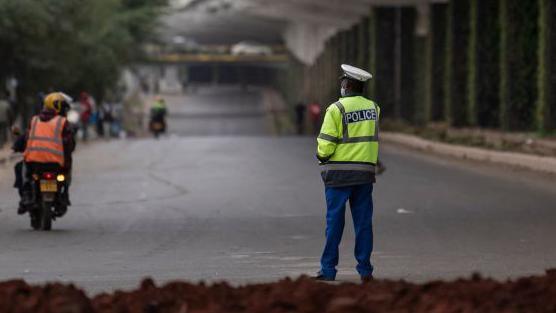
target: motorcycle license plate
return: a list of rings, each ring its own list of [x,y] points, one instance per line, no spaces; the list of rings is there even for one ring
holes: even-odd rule
[[[163,127],[162,123],[154,123],[153,128],[155,130],[161,130]]]
[[[43,192],[57,192],[58,190],[58,186],[56,181],[54,180],[41,180],[40,183],[40,191]]]

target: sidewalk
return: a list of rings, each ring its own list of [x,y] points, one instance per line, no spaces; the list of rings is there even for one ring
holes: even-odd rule
[[[543,156],[514,152],[505,152],[452,144],[442,143],[424,139],[414,135],[409,135],[401,133],[389,132],[381,132],[381,141],[402,145],[411,148],[435,153],[441,155],[477,161],[494,163],[508,166],[517,167],[544,173],[556,174],[556,157]]]
[[[14,154],[10,148],[9,145],[5,145],[2,147],[0,147],[0,165],[4,165],[9,163],[19,158],[20,156],[20,154]]]

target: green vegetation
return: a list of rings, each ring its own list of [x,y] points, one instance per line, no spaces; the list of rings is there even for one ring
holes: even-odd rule
[[[326,104],[334,100],[337,94],[336,77],[341,63],[354,63],[370,70],[374,78],[369,84],[367,95],[381,106],[383,118],[395,124],[405,124],[414,127],[439,126],[460,128],[469,126],[492,129],[499,128],[509,131],[529,131],[536,130],[541,134],[554,134],[556,130],[556,0],[451,0],[447,3],[431,3],[429,9],[428,32],[416,31],[416,25],[426,18],[426,10],[420,10],[424,15],[420,17],[415,6],[373,6],[366,18],[350,30],[340,32],[328,40],[326,51],[314,67],[324,67],[325,71],[312,71],[311,80],[326,80],[325,87],[312,91]]]
[[[447,5],[443,3],[436,3],[431,5],[430,18],[429,45],[428,58],[429,71],[425,74],[427,78],[428,107],[430,111],[429,115],[431,121],[440,121],[445,119],[444,109],[445,89],[445,72],[446,56],[445,52],[446,46],[447,8]]]
[[[428,86],[427,81],[430,69],[430,59],[427,57],[429,53],[428,38],[425,36],[414,36],[414,70],[415,74],[414,81],[413,103],[414,109],[413,120],[416,125],[425,125],[430,119],[429,111],[430,112],[428,97]]]
[[[556,130],[556,55],[555,51],[556,37],[556,2],[549,0],[539,0],[539,29],[540,27],[538,54],[539,59],[538,70],[538,93],[537,116],[538,130],[543,133]]]
[[[469,124],[467,110],[467,85],[468,57],[466,48],[469,42],[469,22],[470,4],[469,0],[453,0],[449,3],[448,12],[446,58],[446,70],[445,105],[448,121],[455,126],[464,126]]]
[[[368,64],[370,71],[373,75],[373,80],[372,78],[367,88],[367,94],[370,99],[376,99],[376,72],[377,65],[376,50],[375,48],[377,44],[375,33],[376,33],[376,17],[373,10],[371,8],[368,20],[368,24],[367,33],[369,37],[368,40]]]
[[[490,1],[472,0],[471,4],[470,27],[470,35],[468,51],[469,64],[468,69],[468,117],[470,124],[474,126],[491,127],[497,127],[499,122],[499,77],[500,73],[499,68],[500,46],[499,1],[489,0]]]
[[[415,31],[416,13],[414,9],[410,7],[399,9],[401,26],[401,72],[401,99],[400,103],[402,110],[400,110],[401,114],[401,118],[410,122],[415,122],[416,105],[417,99],[415,99],[416,91],[416,82],[420,79],[417,68],[420,64],[416,64],[414,57],[417,49],[415,47]]]
[[[535,118],[535,105],[537,97],[537,84],[538,14],[538,1],[501,0],[500,5],[501,46],[500,63],[500,89],[501,127],[506,130],[529,130],[534,128]]]
[[[373,22],[374,26],[371,36],[376,37],[371,41],[375,43],[371,50],[375,60],[374,85],[374,99],[381,108],[381,115],[395,118],[399,118],[400,114],[399,108],[396,106],[395,95],[395,65],[396,59],[393,52],[395,43],[395,22],[396,20],[395,9],[391,8],[374,8]]]
[[[0,82],[10,76],[16,77],[20,83],[20,99],[31,98],[38,92],[51,89],[62,90],[75,94],[82,90],[87,90],[100,97],[118,81],[121,68],[139,56],[141,43],[148,39],[155,27],[157,18],[167,0],[0,0],[0,58],[3,62],[0,66]]]

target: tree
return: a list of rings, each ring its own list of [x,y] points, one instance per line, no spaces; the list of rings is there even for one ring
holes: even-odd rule
[[[137,59],[141,54],[141,45],[150,38],[156,28],[158,18],[168,0],[4,0],[0,0],[0,57],[3,61],[0,67],[0,81],[13,74],[20,82],[22,95],[32,96],[38,92],[53,89],[75,94],[82,90],[87,90],[101,98],[107,90],[117,82],[122,67]]]

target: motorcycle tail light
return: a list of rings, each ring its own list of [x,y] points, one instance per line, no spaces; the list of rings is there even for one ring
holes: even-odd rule
[[[43,176],[44,179],[49,180],[53,180],[55,176],[53,173],[44,173]]]
[[[65,176],[63,174],[59,174],[56,178],[58,182],[64,182],[65,180]]]

